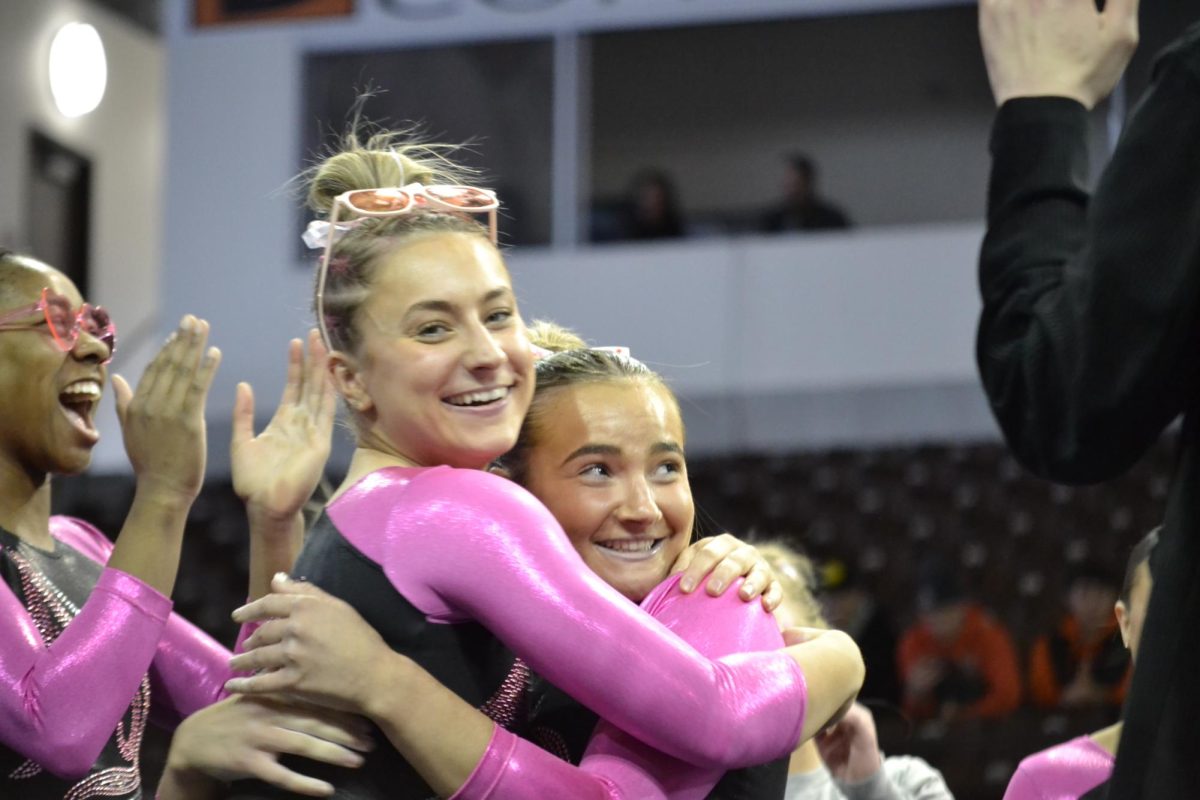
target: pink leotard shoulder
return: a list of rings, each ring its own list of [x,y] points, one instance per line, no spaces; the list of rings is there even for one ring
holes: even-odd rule
[[[1021,762],[1004,795],[1004,800],[1074,800],[1102,783],[1112,775],[1115,758],[1088,736],[1081,736],[1027,757]]]

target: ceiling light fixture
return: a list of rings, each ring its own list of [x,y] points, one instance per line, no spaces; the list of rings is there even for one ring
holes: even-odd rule
[[[96,29],[90,24],[74,22],[62,27],[56,34],[51,44],[49,55],[49,78],[51,93],[58,110],[66,117],[79,117],[96,109],[104,96],[107,80],[107,64],[103,44]]]

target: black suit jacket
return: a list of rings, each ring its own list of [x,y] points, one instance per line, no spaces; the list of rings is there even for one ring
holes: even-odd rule
[[[1094,193],[1087,192],[1086,110],[1076,102],[1059,97],[1010,100],[998,112],[993,131],[987,232],[980,257],[980,282],[984,305],[977,340],[977,362],[993,411],[1017,457],[1032,470],[1055,481],[1086,484],[1115,477],[1141,457],[1174,418],[1184,415],[1180,451],[1165,513],[1165,530],[1151,565],[1155,583],[1126,710],[1124,733],[1108,797],[1119,800],[1200,797],[1200,429],[1200,75],[1200,26],[1193,26],[1159,57],[1152,83],[1133,115]]]

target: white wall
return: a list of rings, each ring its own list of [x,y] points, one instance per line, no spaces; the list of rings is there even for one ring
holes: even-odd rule
[[[979,308],[974,264],[983,229],[979,222],[929,226],[642,245],[612,245],[574,253],[512,254],[509,259],[525,317],[548,317],[573,327],[595,344],[624,345],[667,377],[682,398],[692,451],[733,450],[778,451],[806,447],[960,438],[992,438],[997,435],[976,377],[972,345]]]
[[[681,393],[696,394],[815,391],[884,385],[904,385],[974,380],[973,336],[979,308],[973,267],[983,227],[973,223],[898,229],[638,245],[611,245],[567,255],[548,252],[508,257],[525,317],[546,316],[576,328],[594,343],[631,346],[635,355],[660,369]]]
[[[91,300],[110,308],[123,336],[117,369],[135,376],[140,374],[147,350],[128,335],[140,331],[156,331],[162,260],[162,172],[165,117],[163,104],[165,56],[159,41],[103,9],[75,0],[5,0],[0,5],[0,175],[0,244],[20,249],[25,245],[24,221],[37,210],[25,208],[28,129],[35,128],[92,160]],[[74,119],[63,118],[53,106],[46,77],[46,59],[52,37],[60,26],[75,19],[95,25],[104,43],[108,60],[108,88],[101,106],[90,115]],[[105,434],[94,461],[100,470],[125,464],[117,424],[108,402],[100,423]]]

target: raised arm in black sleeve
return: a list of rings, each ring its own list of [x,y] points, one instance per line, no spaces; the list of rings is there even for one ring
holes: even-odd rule
[[[1200,25],[1192,27],[1159,61],[1152,86],[1135,111],[1090,203],[1085,188],[1085,111],[1072,100],[1041,98],[1010,101],[1000,109],[993,132],[993,170],[989,201],[989,229],[981,253],[980,276],[984,305],[977,345],[979,368],[995,414],[1017,457],[1034,471],[1062,483],[1096,481],[1116,476],[1141,456],[1171,419],[1183,412],[1182,446],[1165,513],[1164,533],[1152,560],[1154,587],[1142,636],[1112,785],[1088,794],[1114,800],[1159,800],[1195,797],[1200,781],[1197,730],[1200,719],[1200,418],[1200,140]]]
[[[1116,476],[1140,457],[1168,423],[1194,401],[1200,368],[1200,52],[1194,32],[1190,48],[1178,45],[1162,57],[1154,84],[1136,110],[1090,204],[1087,192],[1086,112],[1079,103],[1058,97],[1010,100],[1000,109],[993,129],[988,228],[980,259],[980,281],[984,304],[977,342],[978,365],[994,412],[1017,457],[1033,471],[1060,482],[1093,482]]]

